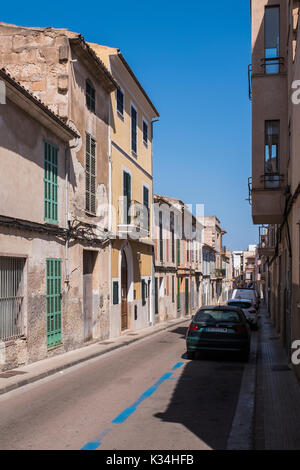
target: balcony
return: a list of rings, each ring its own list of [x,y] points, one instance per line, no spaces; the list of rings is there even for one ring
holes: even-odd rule
[[[126,214],[127,210],[127,206],[125,203],[125,197],[124,199],[124,203],[119,209],[119,220],[124,222],[118,224],[118,231],[120,238],[125,238],[129,237],[132,239],[137,240],[144,239],[149,237],[149,221],[148,212],[144,205],[136,200],[132,200],[128,209],[128,215]]]
[[[266,227],[262,226],[259,230],[259,239],[258,252],[259,256],[269,257],[273,257],[275,253],[275,231],[274,227]]]
[[[284,175],[277,173],[268,173],[261,175],[258,179],[259,182],[256,187],[252,181],[249,185],[249,200],[252,206],[252,216],[254,224],[281,224],[283,221],[284,210],[285,206],[284,185],[285,180]]]

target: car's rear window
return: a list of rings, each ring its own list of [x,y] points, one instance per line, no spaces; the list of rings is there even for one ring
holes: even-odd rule
[[[251,302],[241,302],[235,301],[237,302],[228,302],[228,306],[234,306],[239,308],[246,309],[250,308],[252,304]]]
[[[194,317],[193,321],[196,322],[213,322],[215,323],[216,321],[221,322],[241,322],[241,318],[238,312],[233,311],[211,310],[200,310]]]

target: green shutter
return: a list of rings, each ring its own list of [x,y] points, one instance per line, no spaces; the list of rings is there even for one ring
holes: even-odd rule
[[[59,344],[61,344],[61,260],[57,259],[46,259],[46,303],[47,325],[47,347],[49,348]]]
[[[118,281],[113,281],[113,305],[115,305],[119,304],[119,285]]]
[[[131,176],[129,173],[125,172],[123,174],[123,194],[127,199],[125,204],[124,205],[124,223],[126,224],[130,224],[131,220],[130,211],[129,211],[131,204]]]
[[[58,148],[48,142],[44,142],[44,217],[45,221],[52,223],[58,223]]]
[[[181,307],[180,292],[180,279],[178,276],[177,281],[177,308],[179,311]]]
[[[88,134],[86,134],[86,163],[85,167],[86,177],[86,210],[94,214],[96,213],[96,141]]]
[[[180,240],[178,237],[177,242],[177,263],[179,266],[181,261],[180,260]]]
[[[149,190],[148,188],[144,186],[143,189],[143,204],[145,208],[145,215],[144,226],[148,231],[150,228],[150,220],[149,201]]]

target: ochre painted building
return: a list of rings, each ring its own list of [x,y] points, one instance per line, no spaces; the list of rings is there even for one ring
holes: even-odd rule
[[[152,215],[151,210],[153,198],[152,150],[153,136],[153,121],[159,118],[158,112],[123,56],[120,50],[95,44],[89,44],[110,71],[120,87],[111,97],[110,116],[110,146],[109,165],[111,190],[109,199],[111,208],[109,219],[110,229],[115,235],[110,246],[110,286],[111,300],[110,304],[111,330],[111,336],[119,336],[122,331],[141,329],[153,322],[153,260]]]

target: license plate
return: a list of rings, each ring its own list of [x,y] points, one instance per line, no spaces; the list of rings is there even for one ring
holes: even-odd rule
[[[206,328],[206,332],[222,333],[227,333],[228,331],[228,329],[226,328],[219,328],[215,327],[217,328]]]

